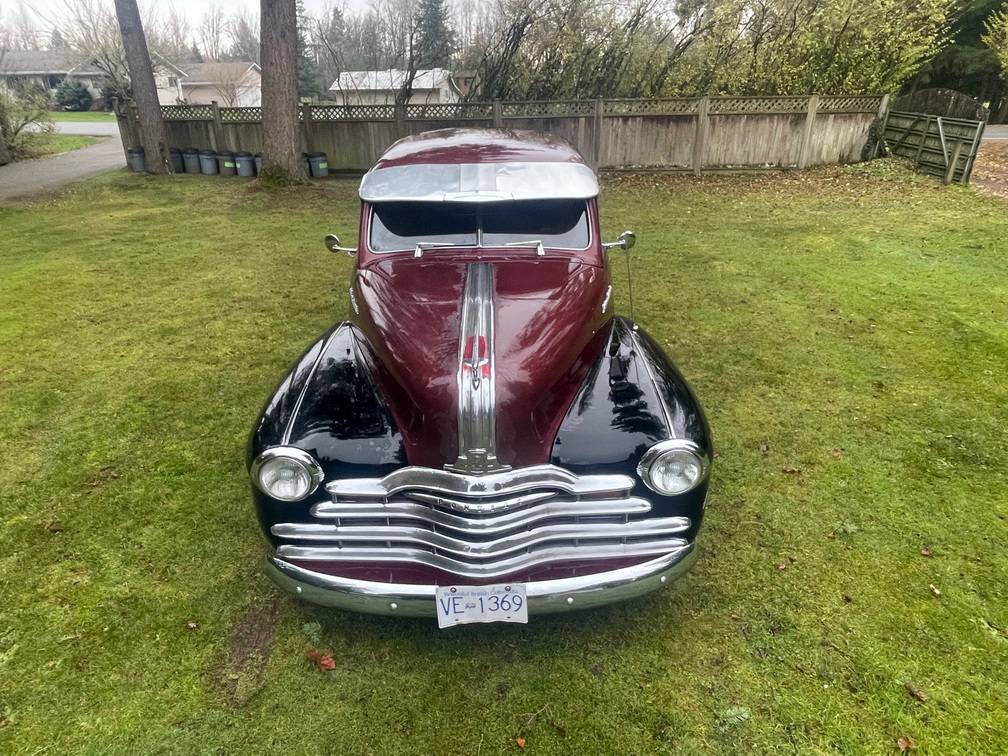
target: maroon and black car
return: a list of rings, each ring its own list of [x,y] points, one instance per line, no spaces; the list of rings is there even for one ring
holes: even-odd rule
[[[478,621],[526,621],[528,614],[591,607],[648,593],[677,576],[692,563],[706,496],[712,451],[710,433],[700,404],[659,346],[632,322],[615,314],[606,250],[633,245],[630,231],[609,245],[600,241],[597,177],[572,146],[547,134],[456,128],[411,136],[391,146],[360,183],[359,249],[343,248],[336,237],[326,237],[330,249],[358,255],[349,295],[351,318],[334,326],[303,354],[266,405],[250,438],[248,463],[258,517],[271,546],[268,571],[281,586],[314,603],[368,612],[437,616],[441,626]]]

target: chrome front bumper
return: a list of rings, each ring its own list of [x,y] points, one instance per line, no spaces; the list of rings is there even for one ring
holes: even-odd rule
[[[665,555],[634,566],[585,576],[526,583],[529,614],[543,614],[592,608],[637,597],[655,590],[677,578],[688,570],[697,557],[696,544],[690,543]],[[348,579],[310,571],[294,565],[272,554],[267,561],[267,573],[281,588],[314,604],[372,614],[435,617],[435,585],[392,584]]]

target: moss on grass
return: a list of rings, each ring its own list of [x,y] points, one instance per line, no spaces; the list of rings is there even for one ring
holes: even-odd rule
[[[964,188],[894,181],[855,169],[744,178],[625,177],[607,182],[601,204],[606,237],[633,228],[636,316],[677,361],[707,407],[718,450],[700,563],[680,584],[642,601],[584,614],[533,619],[529,626],[476,626],[440,633],[431,622],[366,617],[313,608],[280,595],[261,574],[262,542],[248,500],[242,445],[262,402],[300,349],[346,312],[350,259],[326,253],[321,237],[356,227],[356,182],[339,180],[278,192],[247,192],[243,183],[208,177],[111,175],[79,185],[62,198],[0,209],[0,450],[0,751],[7,753],[291,752],[312,753],[494,753],[517,750],[516,737],[537,753],[893,752],[904,735],[928,753],[1003,752],[1008,724],[1008,452],[1004,430],[1008,425],[1008,205]],[[321,672],[304,655],[312,647],[333,653],[336,670]],[[249,616],[274,605],[266,632]],[[627,290],[621,259],[614,269],[618,294]]]

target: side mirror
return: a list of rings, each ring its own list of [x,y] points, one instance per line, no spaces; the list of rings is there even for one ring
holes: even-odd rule
[[[333,234],[327,234],[324,239],[326,247],[332,252],[341,252],[352,256],[357,253],[357,248],[343,247],[341,244],[339,237]]]
[[[628,251],[635,245],[636,239],[634,232],[630,231],[624,231],[619,236],[616,242],[611,242],[603,243],[602,247],[606,250],[616,248],[621,248]]]

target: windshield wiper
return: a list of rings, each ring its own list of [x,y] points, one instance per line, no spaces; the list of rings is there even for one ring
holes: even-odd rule
[[[526,241],[518,241],[504,244],[499,246],[508,247],[535,247],[537,256],[545,256],[545,249],[541,240],[528,240]]]
[[[424,249],[445,248],[470,248],[474,246],[473,244],[460,244],[441,242],[425,241],[421,241],[416,243],[414,251],[414,258],[421,258]]]

